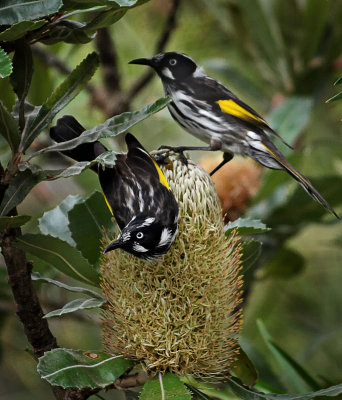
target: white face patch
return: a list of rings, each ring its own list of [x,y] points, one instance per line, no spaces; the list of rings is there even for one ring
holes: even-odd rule
[[[161,74],[165,77],[173,80],[175,79],[170,69],[166,67],[161,70]]]
[[[164,246],[170,243],[172,236],[172,231],[170,229],[166,228],[165,227],[162,231],[161,235],[160,240],[157,246],[158,247]]]
[[[125,241],[129,241],[131,237],[131,236],[130,232],[123,232],[123,233],[119,235],[117,239],[122,239],[125,243]]]
[[[140,245],[136,242],[134,242],[133,246],[133,250],[139,252],[143,253],[148,251],[149,250],[144,247]]]

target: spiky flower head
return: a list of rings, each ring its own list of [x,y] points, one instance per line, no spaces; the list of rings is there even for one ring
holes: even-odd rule
[[[237,235],[225,236],[220,204],[214,185],[209,176],[203,169],[189,160],[187,166],[171,153],[163,170],[178,203],[180,211],[178,236],[168,253],[157,262],[140,260],[123,251],[112,252],[104,261],[101,268],[103,292],[108,302],[103,313],[103,342],[108,352],[121,354],[128,358],[141,361],[144,367],[152,372],[170,371],[180,374],[190,374],[204,378],[219,378],[227,375],[227,370],[236,356],[237,342],[241,324],[241,314],[239,307],[241,301],[240,252]]]

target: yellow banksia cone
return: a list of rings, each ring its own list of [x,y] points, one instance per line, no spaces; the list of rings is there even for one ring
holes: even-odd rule
[[[236,358],[238,336],[241,328],[241,313],[240,309],[242,280],[240,274],[240,250],[237,234],[233,233],[228,239],[225,235],[220,203],[213,183],[206,172],[189,160],[187,167],[171,152],[167,164],[162,168],[178,203],[180,211],[178,235],[169,252],[157,261],[141,260],[120,250],[108,254],[101,267],[102,282],[101,286],[108,303],[103,312],[103,340],[106,350],[112,353],[121,354],[127,358],[141,361],[143,366],[152,373],[170,371],[181,375],[188,374],[209,379],[222,378],[228,374],[229,366]]]

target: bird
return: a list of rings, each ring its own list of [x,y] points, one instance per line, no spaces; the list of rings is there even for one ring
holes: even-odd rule
[[[117,154],[115,166],[103,168],[97,164],[91,168],[98,174],[99,181],[108,207],[115,219],[120,230],[118,237],[105,248],[104,254],[117,249],[121,249],[139,258],[147,260],[155,260],[167,253],[177,234],[179,213],[178,204],[163,173],[157,163],[132,134],[126,132],[125,139],[128,150],[127,154]],[[64,142],[80,136],[85,129],[73,116],[66,115],[57,120],[56,125],[50,129],[50,137],[57,142]],[[83,143],[72,149],[61,152],[65,155],[77,161],[90,161],[108,150],[99,140],[92,143]]]
[[[285,157],[272,141],[274,136],[291,148],[267,123],[264,118],[220,82],[206,74],[203,69],[196,64],[194,60],[185,54],[178,52],[159,53],[151,58],[140,58],[132,60],[129,64],[145,65],[153,68],[160,78],[164,88],[165,95],[171,98],[168,108],[171,115],[176,122],[189,133],[209,144],[209,146],[175,146],[160,146],[181,153],[186,150],[223,151],[223,161],[211,172],[212,176],[216,171],[233,158],[234,154],[248,156],[270,169],[284,170],[297,180],[307,193],[338,219],[340,219],[332,207],[314,187],[309,180],[287,161]]]

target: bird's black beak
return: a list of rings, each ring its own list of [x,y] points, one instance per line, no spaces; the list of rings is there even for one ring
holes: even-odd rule
[[[154,62],[153,58],[138,58],[140,59],[135,59],[129,62],[129,64],[133,64],[146,65],[151,67],[155,67],[155,60]]]
[[[122,240],[118,239],[120,240],[117,240],[111,243],[104,249],[103,254],[105,254],[111,251],[121,247],[122,245]]]

